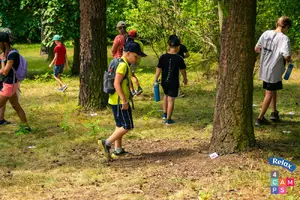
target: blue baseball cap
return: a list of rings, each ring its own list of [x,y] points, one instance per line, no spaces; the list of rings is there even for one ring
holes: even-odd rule
[[[142,57],[148,56],[143,52],[142,52],[139,44],[133,41],[128,41],[130,42],[125,43],[124,47],[124,51],[127,52],[133,52],[137,54]]]

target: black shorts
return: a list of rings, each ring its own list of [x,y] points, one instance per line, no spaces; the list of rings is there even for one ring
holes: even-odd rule
[[[127,110],[123,110],[121,109],[122,105],[111,105],[112,110],[114,115],[114,117],[116,124],[117,127],[123,127],[125,129],[129,129],[129,130],[134,128],[132,117],[132,111],[130,105],[129,108]]]
[[[171,85],[165,84],[163,86],[162,84],[163,91],[164,89],[164,94],[171,97],[175,97],[174,98],[178,96],[178,93],[179,87],[175,85]]]
[[[264,81],[263,82],[263,88],[269,91],[274,91],[278,90],[283,89],[282,81],[280,81],[276,83],[268,83]]]

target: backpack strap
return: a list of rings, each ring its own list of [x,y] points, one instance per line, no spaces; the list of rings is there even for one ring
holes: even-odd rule
[[[129,84],[128,71],[129,69],[127,68],[129,68],[127,64],[122,58],[118,58],[118,63],[123,62],[126,64],[126,72],[124,77],[122,81],[121,82],[122,85],[123,80],[126,79],[128,80],[128,89],[129,87],[130,82]],[[120,97],[118,94],[118,102],[117,106],[118,106],[122,105],[120,103]],[[119,116],[119,109],[117,109],[117,116]],[[116,75],[116,71],[118,66],[114,68],[115,71],[114,71]],[[129,100],[131,99],[129,96]]]
[[[14,91],[14,87],[16,76],[16,69],[15,71],[14,66],[11,67],[11,68],[13,71],[13,81],[12,90],[12,94]],[[7,58],[8,58],[11,53],[18,53],[19,55],[19,52],[18,51],[14,49],[15,50],[12,50],[8,53]]]

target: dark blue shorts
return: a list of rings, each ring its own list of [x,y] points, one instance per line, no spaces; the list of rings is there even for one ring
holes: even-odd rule
[[[64,68],[64,64],[60,65],[54,65],[54,76],[57,77],[59,73],[60,75],[62,73]]]
[[[129,108],[126,110],[121,110],[122,105],[111,105],[112,110],[114,115],[114,117],[116,124],[117,127],[122,127],[129,130],[134,128],[132,117],[132,111],[130,105]]]

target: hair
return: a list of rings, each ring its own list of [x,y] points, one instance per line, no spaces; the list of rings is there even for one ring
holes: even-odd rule
[[[283,28],[287,28],[286,27],[290,28],[292,24],[292,22],[289,17],[285,16],[280,16],[282,17],[278,18],[277,23],[276,22],[277,28],[279,26]]]
[[[168,45],[171,47],[175,47],[180,46],[180,41],[176,35],[171,35],[170,37],[169,35]]]

